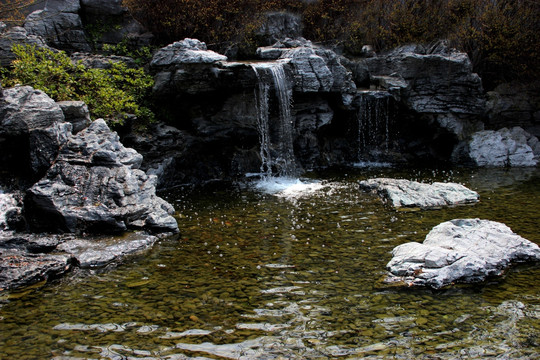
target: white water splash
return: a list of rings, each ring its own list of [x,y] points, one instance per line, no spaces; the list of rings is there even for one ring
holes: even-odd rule
[[[4,193],[1,189],[0,192],[0,231],[7,229],[8,225],[7,224],[6,215],[9,211],[14,209],[17,208],[17,201],[13,195],[8,193],[8,194]]]
[[[303,181],[297,178],[281,177],[269,177],[256,182],[254,186],[256,190],[264,193],[273,195],[291,200],[314,195],[324,188],[326,186],[320,181]]]

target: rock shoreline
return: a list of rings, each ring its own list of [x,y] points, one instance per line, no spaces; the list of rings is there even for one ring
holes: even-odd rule
[[[156,176],[147,174],[141,170],[142,156],[134,150],[123,146],[117,133],[110,130],[104,120],[89,121],[88,110],[84,103],[56,103],[42,92],[26,86],[1,90],[0,105],[0,147],[3,159],[3,170],[25,179],[16,186],[21,190],[0,192],[0,291],[11,290],[61,276],[76,266],[85,268],[102,266],[119,261],[124,257],[150,248],[159,238],[153,234],[173,234],[179,231],[172,206],[156,195]],[[95,234],[117,234],[116,239],[102,239]],[[77,131],[72,132],[73,125],[70,121],[76,124]],[[128,236],[123,239],[118,236],[127,232]]]

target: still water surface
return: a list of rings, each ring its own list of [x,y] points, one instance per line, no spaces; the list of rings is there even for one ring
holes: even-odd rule
[[[450,219],[476,217],[507,223],[517,234],[540,244],[540,171],[533,169],[497,170],[429,170],[353,169],[338,175],[328,173],[310,175],[318,180],[306,186],[298,183],[282,192],[267,193],[269,186],[243,186],[213,191],[180,191],[163,195],[176,206],[181,235],[161,241],[150,251],[112,269],[99,272],[80,271],[59,281],[13,295],[0,306],[0,359],[316,359],[398,359],[509,358],[538,359],[540,347],[540,265],[517,265],[502,278],[474,286],[458,286],[438,291],[386,287],[381,283],[392,248],[408,241],[421,241],[433,226]],[[383,205],[379,199],[358,189],[357,180],[383,176],[426,181],[451,181],[461,183],[480,193],[481,203],[474,205],[427,211],[397,211]]]

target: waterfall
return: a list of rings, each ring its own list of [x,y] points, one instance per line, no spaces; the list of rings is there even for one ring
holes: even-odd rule
[[[356,100],[358,108],[357,116],[358,124],[358,150],[357,157],[358,161],[373,160],[378,161],[388,153],[390,149],[391,138],[390,129],[391,125],[390,102],[391,95],[385,91],[359,91]]]
[[[257,123],[260,141],[261,173],[266,177],[270,177],[274,175],[285,177],[291,177],[296,175],[296,164],[293,146],[294,119],[291,113],[291,103],[292,91],[287,81],[284,67],[282,62],[274,62],[270,63],[256,63],[252,64],[258,80],[258,86],[256,90]],[[278,115],[276,120],[272,119],[270,115],[271,110],[270,101],[270,90],[273,84],[275,91],[275,98],[277,99]]]

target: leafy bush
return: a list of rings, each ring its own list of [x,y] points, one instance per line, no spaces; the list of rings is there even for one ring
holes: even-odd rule
[[[13,51],[17,57],[12,63],[12,67],[2,69],[1,79],[4,86],[29,85],[46,93],[56,101],[69,100],[82,100],[87,104],[93,118],[101,117],[107,120],[110,125],[122,125],[128,114],[134,114],[142,124],[153,120],[153,113],[149,108],[143,105],[148,94],[153,85],[153,78],[144,73],[143,69],[128,68],[123,62],[110,62],[110,69],[100,69],[86,68],[81,62],[73,63],[69,57],[63,52],[55,52],[49,49],[38,48],[34,46],[17,44],[13,46]]]

